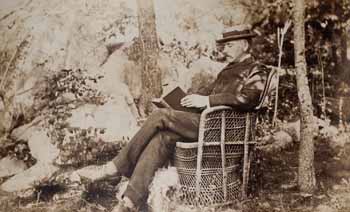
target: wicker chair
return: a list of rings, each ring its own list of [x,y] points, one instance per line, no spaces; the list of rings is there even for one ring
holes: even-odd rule
[[[185,204],[193,205],[210,206],[230,204],[236,200],[246,198],[250,168],[256,143],[255,136],[255,127],[259,110],[265,106],[268,99],[269,93],[273,90],[277,77],[277,70],[272,70],[268,74],[264,90],[260,98],[260,102],[255,111],[251,112],[238,112],[227,106],[219,106],[208,108],[202,112],[200,121],[198,142],[193,143],[177,142],[176,146],[174,162],[178,172],[181,188],[180,195]]]

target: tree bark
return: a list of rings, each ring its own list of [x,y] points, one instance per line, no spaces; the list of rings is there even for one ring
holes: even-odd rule
[[[161,86],[161,73],[158,65],[159,49],[155,18],[155,14],[153,0],[137,0],[138,10],[138,25],[139,31],[140,47],[142,52],[141,56],[142,70],[141,76],[142,82],[142,93],[139,104],[139,108],[141,116],[145,117],[144,116],[152,111],[151,99],[155,97],[159,97],[162,91]]]
[[[305,4],[304,0],[294,0],[295,4],[294,13],[294,48],[296,72],[296,80],[300,107],[301,127],[300,125],[301,138],[299,150],[298,184],[301,192],[310,193],[314,192],[316,180],[315,181],[314,159],[314,149],[313,134],[315,127],[313,119],[313,110],[310,92],[306,73],[307,71],[305,56],[305,30],[304,26]]]
[[[348,46],[347,39],[347,35],[346,28],[344,28],[342,29],[341,40],[341,60],[342,64],[345,64],[347,60],[347,44]]]

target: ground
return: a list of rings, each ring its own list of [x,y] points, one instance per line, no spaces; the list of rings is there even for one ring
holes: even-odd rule
[[[263,153],[260,161],[259,176],[255,186],[254,193],[249,199],[235,206],[230,206],[229,209],[219,209],[215,211],[220,211],[265,212],[345,212],[350,211],[350,172],[344,171],[340,173],[339,167],[344,167],[344,160],[349,159],[346,157],[334,157],[334,153],[326,142],[319,142],[316,146],[315,163],[317,179],[317,189],[313,196],[300,194],[297,189],[297,143],[281,151],[277,152]],[[116,187],[108,181],[97,184],[86,183],[78,186],[64,187],[57,185],[50,185],[38,187],[35,193],[30,195],[21,194],[22,197],[2,192],[0,195],[0,212],[44,212],[48,211],[59,212],[77,211],[82,212],[109,211],[117,202],[115,195],[117,191]]]

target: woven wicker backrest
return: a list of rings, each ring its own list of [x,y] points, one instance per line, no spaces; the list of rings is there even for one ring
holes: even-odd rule
[[[244,141],[245,137],[246,120],[247,112],[241,112],[235,111],[231,109],[227,109],[219,110],[211,112],[206,115],[204,127],[199,130],[204,132],[204,142],[208,143],[219,142],[221,138],[222,124],[225,124],[225,143],[233,142],[238,143]],[[255,125],[256,113],[251,113],[251,132]],[[250,133],[248,140],[252,140],[254,135]],[[225,118],[225,123],[222,122],[222,117],[223,113]]]
[[[268,74],[265,82],[264,89],[260,96],[259,103],[256,107],[256,108],[254,109],[259,110],[262,108],[267,106],[269,101],[269,99],[275,91],[278,83],[278,74],[277,69],[273,68],[272,67],[270,71]]]

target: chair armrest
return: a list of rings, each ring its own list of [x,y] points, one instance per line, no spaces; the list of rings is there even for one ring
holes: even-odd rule
[[[205,120],[203,119],[210,113],[217,111],[229,109],[233,109],[231,108],[233,107],[227,106],[222,105],[220,106],[209,107],[202,111],[201,116],[201,120]]]

